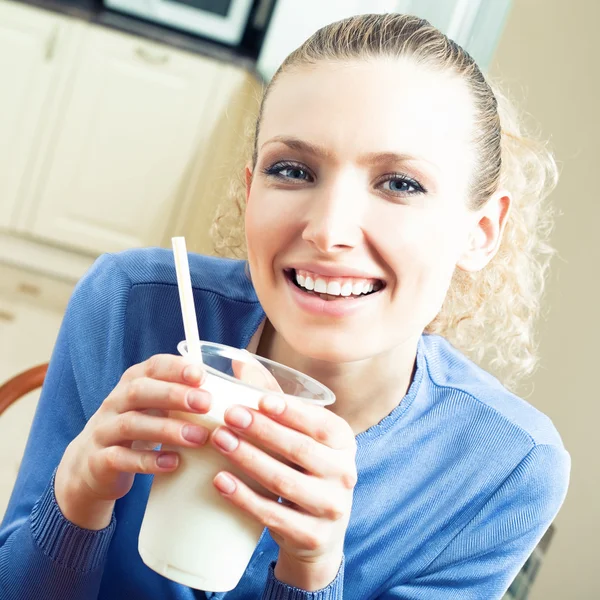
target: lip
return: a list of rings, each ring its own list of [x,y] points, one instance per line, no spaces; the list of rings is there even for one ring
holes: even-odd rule
[[[313,315],[326,317],[341,318],[349,317],[366,309],[368,309],[368,305],[376,304],[381,293],[385,287],[378,291],[358,298],[343,298],[331,301],[324,300],[315,294],[308,294],[303,292],[294,284],[290,278],[283,274],[293,300],[301,309]]]
[[[321,275],[325,277],[339,277],[337,278],[350,277],[368,279],[377,279],[380,281],[385,283],[384,277],[379,277],[367,272],[356,268],[338,265],[311,263],[295,263],[283,269],[286,271],[291,270],[303,270],[308,271],[317,275]]]

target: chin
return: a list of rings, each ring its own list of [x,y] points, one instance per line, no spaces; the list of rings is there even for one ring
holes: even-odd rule
[[[342,334],[338,336],[326,335],[311,335],[304,332],[286,332],[283,337],[294,351],[311,360],[337,364],[354,362],[366,359],[376,355],[384,349],[381,348],[371,348],[369,343],[365,341],[364,336]],[[361,343],[356,343],[356,339],[362,339]]]

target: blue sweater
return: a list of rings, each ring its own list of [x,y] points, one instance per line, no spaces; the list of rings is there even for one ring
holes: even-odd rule
[[[552,422],[542,413],[508,391],[439,336],[425,335],[420,340],[414,379],[404,399],[385,419],[356,437],[358,478],[344,549],[344,559],[335,580],[325,589],[310,593],[281,583],[273,575],[279,548],[265,529],[244,575],[236,589],[225,594],[196,591],[163,578],[143,565],[137,550],[137,540],[152,477],[138,474],[131,492],[117,502],[111,524],[101,532],[81,529],[64,518],[53,496],[53,474],[68,443],[77,436],[128,367],[158,353],[176,353],[176,344],[184,337],[172,252],[160,249],[147,249],[102,256],[76,287],[62,323],[12,498],[0,529],[0,599],[7,600],[190,600],[195,599],[256,600],[491,600],[500,598],[556,515],[566,495],[571,461]],[[244,275],[244,262],[189,255],[199,327],[204,339],[245,348],[265,316],[251,283]]]

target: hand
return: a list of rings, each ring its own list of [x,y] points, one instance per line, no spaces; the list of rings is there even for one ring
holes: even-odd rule
[[[218,427],[211,436],[211,443],[236,466],[269,491],[285,500],[282,504],[257,493],[231,473],[218,473],[213,483],[224,497],[267,527],[280,548],[276,572],[278,579],[302,589],[315,590],[326,586],[334,579],[342,560],[344,539],[350,516],[354,486],[357,481],[355,458],[356,444],[353,432],[345,420],[325,408],[307,404],[300,399],[271,396],[260,400],[259,411],[237,405],[228,409],[225,414],[226,427]],[[254,442],[284,458],[280,461],[256,447]],[[218,444],[228,439],[231,443],[227,450]]]
[[[55,481],[55,496],[61,510],[66,518],[83,528],[100,529],[109,525],[115,500],[130,492],[136,473],[154,474],[175,471],[179,458],[177,452],[163,452],[150,449],[161,443],[187,447],[200,447],[208,439],[208,429],[185,420],[185,413],[205,414],[210,410],[211,401],[210,393],[199,388],[205,375],[201,367],[188,364],[182,357],[164,354],[154,356],[142,363],[134,365],[125,372],[117,385],[90,419],[81,433],[68,445],[57,471]],[[168,411],[177,411],[182,418],[167,417]]]

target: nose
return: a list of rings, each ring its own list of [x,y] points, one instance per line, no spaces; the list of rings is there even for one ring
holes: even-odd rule
[[[352,182],[352,178],[346,177],[327,185],[323,184],[311,194],[311,201],[306,214],[307,221],[302,234],[302,239],[310,243],[322,253],[336,253],[343,252],[356,247],[360,242],[363,236],[362,223],[365,207],[365,193],[359,190],[358,182]]]

